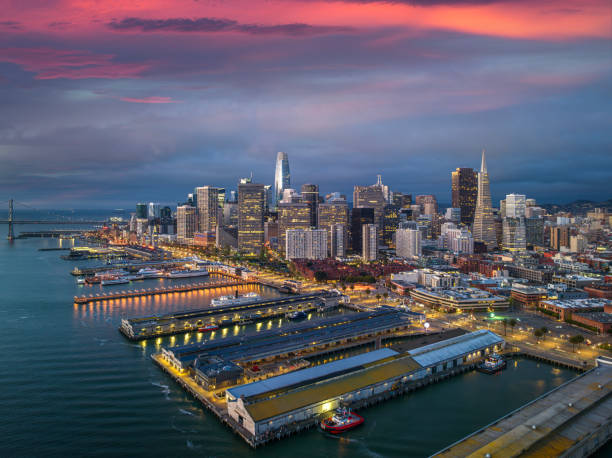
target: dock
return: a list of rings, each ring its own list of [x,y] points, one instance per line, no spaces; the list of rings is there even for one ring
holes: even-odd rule
[[[498,457],[533,456],[587,456],[593,453],[612,436],[612,359],[600,356],[597,360],[598,366],[565,383],[435,454],[434,457]]]
[[[206,290],[233,287],[258,284],[256,282],[250,281],[238,281],[232,280],[230,281],[206,282],[184,285],[179,285],[156,288],[146,288],[135,290],[120,291],[112,293],[102,294],[93,294],[74,297],[74,304],[85,304],[112,300],[141,297],[161,295],[175,293],[182,293],[200,290]]]

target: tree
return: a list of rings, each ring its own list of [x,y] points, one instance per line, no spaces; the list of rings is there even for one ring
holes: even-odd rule
[[[540,339],[544,334],[545,333],[541,330],[543,329],[536,329],[534,330],[534,334],[539,344]]]
[[[544,337],[549,331],[548,328],[544,327],[543,327],[539,329],[543,332],[542,333]]]
[[[383,296],[386,302],[387,298],[388,300],[389,295],[386,291],[385,293],[384,291]]]
[[[380,302],[381,296],[382,298],[381,294],[376,294],[377,301]]]
[[[371,292],[369,288],[364,291],[364,293],[367,295],[365,296],[369,296]]]
[[[504,336],[508,335],[507,334],[508,319],[506,318],[504,318],[502,324],[503,322],[504,332]]]
[[[515,326],[517,325],[517,320],[513,318],[509,320],[509,324],[511,327],[513,332]]]
[[[584,338],[582,335],[578,334],[579,335],[575,335],[569,338],[569,341],[572,345],[572,351],[575,351],[575,346],[577,345],[579,346],[583,341],[584,343]]]
[[[314,273],[314,277],[317,282],[323,282],[327,281],[328,277],[327,273],[323,271],[317,271]]]

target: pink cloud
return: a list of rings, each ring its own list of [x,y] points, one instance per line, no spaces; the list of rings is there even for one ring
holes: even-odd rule
[[[156,96],[152,96],[148,97],[139,98],[125,97],[120,97],[119,100],[132,103],[158,104],[176,103],[179,101],[174,100],[170,97]]]
[[[150,68],[150,64],[138,63],[121,63],[113,61],[114,55],[108,54],[94,54],[88,51],[74,50],[60,50],[49,48],[0,48],[0,62],[9,62],[21,66],[24,70],[36,73],[35,79],[56,79],[60,78],[73,79],[99,78],[108,79],[133,78],[139,77],[141,73]]]

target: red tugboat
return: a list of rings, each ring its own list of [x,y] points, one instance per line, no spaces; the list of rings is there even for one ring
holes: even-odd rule
[[[208,332],[216,330],[219,328],[218,325],[217,325],[213,323],[209,323],[209,324],[199,327],[198,330],[200,332]]]
[[[360,425],[364,422],[364,418],[347,408],[340,408],[331,416],[321,421],[320,426],[323,431],[333,434],[339,434],[352,429]]]

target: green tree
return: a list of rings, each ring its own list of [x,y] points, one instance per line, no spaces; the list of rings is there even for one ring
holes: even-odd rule
[[[546,335],[549,331],[547,327],[541,327],[540,329],[542,332],[543,336],[547,336]]]
[[[317,271],[314,273],[314,277],[317,282],[326,282],[328,278],[328,276],[326,272],[322,271]]]
[[[544,332],[540,329],[535,329],[534,331],[534,335],[536,338],[538,343],[539,343],[540,339],[544,334]]]
[[[513,332],[514,330],[514,329],[517,324],[517,320],[513,318],[511,319],[510,319],[508,324],[511,326],[512,330]]]
[[[388,300],[389,295],[386,291],[385,293],[384,291],[383,296],[386,302],[387,298]]]
[[[579,346],[583,341],[584,343],[584,338],[582,335],[578,334],[569,338],[569,341],[572,345],[572,351],[575,351],[575,346],[577,345]]]

